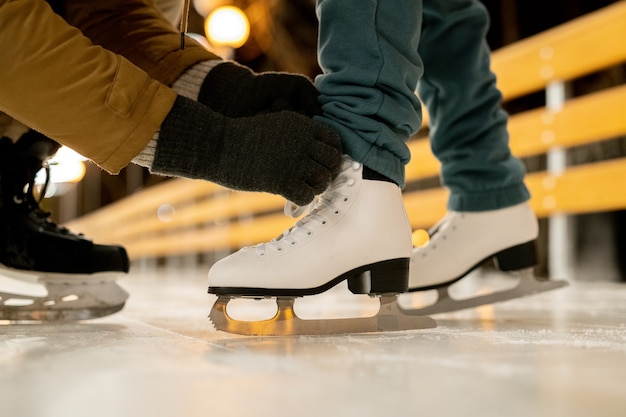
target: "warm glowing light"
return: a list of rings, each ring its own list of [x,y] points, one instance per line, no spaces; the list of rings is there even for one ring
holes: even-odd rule
[[[205,30],[207,37],[212,44],[216,46],[227,46],[233,48],[239,48],[247,41],[250,31],[250,24],[244,12],[238,8],[231,6],[224,6],[216,9],[208,16],[205,22]]]
[[[86,171],[86,168],[84,163],[80,161],[74,161],[72,162],[64,162],[50,165],[50,183],[59,183],[78,182],[83,178]],[[37,175],[36,184],[42,184],[45,182],[45,171],[40,171]]]
[[[62,146],[50,161],[51,162],[68,162],[85,161],[88,159],[81,155],[72,149],[65,146]]]
[[[54,157],[48,161],[50,169],[49,189],[47,190],[46,197],[50,197],[57,194],[59,191],[55,184],[68,183],[74,183],[79,181],[84,177],[86,170],[84,162],[86,158],[69,148],[65,147],[61,147]],[[36,177],[36,185],[43,185],[46,181],[46,174],[45,170],[40,170]]]
[[[430,238],[429,234],[426,230],[422,229],[417,229],[419,230],[414,231],[412,235],[412,240],[414,248],[415,247],[421,248],[426,246],[429,242]]]

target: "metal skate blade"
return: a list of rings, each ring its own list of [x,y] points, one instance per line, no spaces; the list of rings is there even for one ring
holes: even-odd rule
[[[44,296],[33,296],[16,294],[0,293],[0,320],[15,321],[72,321],[92,319],[106,316],[118,312],[124,307],[128,294],[124,289],[114,282],[95,283],[74,285],[45,283],[48,294]]]
[[[119,312],[124,307],[125,303],[113,306],[75,309],[53,310],[47,309],[33,309],[29,310],[13,308],[8,308],[4,307],[0,312],[0,320],[13,321],[33,321],[48,322],[76,321],[100,318]]]
[[[514,288],[466,299],[455,299],[449,294],[448,287],[442,287],[437,289],[438,296],[437,300],[434,304],[421,308],[410,309],[397,306],[404,314],[419,316],[437,314],[461,310],[509,300],[552,290],[564,287],[569,284],[565,281],[540,280],[535,277],[532,268],[518,271],[515,272],[519,277],[518,284]]]
[[[432,328],[436,328],[436,322],[429,317],[419,317],[415,315],[406,315],[398,308],[396,295],[380,296],[380,309],[376,315],[369,317],[364,317],[333,319],[302,319],[297,316],[293,308],[295,298],[277,298],[278,310],[275,316],[270,319],[258,321],[244,321],[233,319],[228,315],[226,307],[231,298],[226,296],[219,297],[212,307],[209,317],[216,329],[230,333],[254,336],[324,335],[365,333],[397,331]]]

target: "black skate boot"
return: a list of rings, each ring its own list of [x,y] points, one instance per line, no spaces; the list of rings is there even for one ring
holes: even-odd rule
[[[122,274],[129,271],[129,262],[125,249],[119,246],[97,245],[80,235],[75,234],[51,221],[48,213],[42,210],[35,195],[35,174],[45,166],[45,161],[60,148],[57,143],[35,131],[30,131],[22,136],[15,144],[8,138],[0,138],[0,274],[19,280],[39,283],[45,286],[48,293],[45,297],[0,292],[0,320],[74,320],[98,317],[114,313],[122,308],[128,295],[115,281]],[[45,187],[40,196],[45,194]]]

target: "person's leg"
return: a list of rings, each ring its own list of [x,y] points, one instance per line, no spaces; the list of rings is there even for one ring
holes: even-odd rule
[[[0,1],[0,49],[3,60],[0,66],[0,110],[23,123],[75,148],[102,166],[115,171],[142,149],[160,125],[176,97],[175,93],[156,81],[150,82],[146,74],[125,61],[94,46],[54,13],[44,1],[24,0],[20,1]],[[129,263],[125,250],[119,246],[99,245],[52,222],[33,196],[35,175],[59,145],[33,129],[23,134],[0,138],[0,269],[5,276],[37,282],[46,286],[48,293],[45,297],[8,294],[4,291],[0,295],[0,316],[4,319],[80,319],[110,314],[122,308],[128,295],[115,282],[119,275],[128,271]],[[28,302],[17,305],[9,304],[16,299]]]
[[[431,231],[431,241],[425,248],[413,250],[410,287],[414,290],[446,283],[461,277],[483,260],[495,255],[503,269],[516,269],[533,265],[535,261],[533,246],[538,233],[536,217],[527,203],[529,193],[523,182],[525,170],[521,161],[511,155],[508,143],[507,114],[501,109],[501,94],[497,88],[495,75],[490,71],[490,52],[485,39],[489,23],[486,8],[476,0],[424,0],[424,22],[419,52],[426,70],[417,90],[429,112],[431,147],[442,165],[441,174],[443,184],[451,191],[448,204],[449,214]],[[510,257],[518,260],[513,266],[509,261]]]
[[[129,295],[114,281],[129,270],[129,260],[123,246],[95,244],[80,234],[74,234],[50,220],[49,213],[42,210],[39,203],[46,190],[45,184],[40,190],[35,184],[36,175],[45,165],[48,158],[56,152],[59,147],[57,143],[33,130],[28,130],[15,142],[8,137],[0,137],[0,273],[7,278],[38,283],[46,288],[45,296],[17,290],[5,280],[0,291],[0,320],[78,320],[104,316],[120,311]]]
[[[422,70],[421,61],[417,53],[421,16],[421,0],[386,1],[362,0],[319,0],[317,7],[320,29],[319,62],[325,73],[316,80],[324,114],[316,118],[340,132],[346,156],[342,171],[311,212],[278,239],[252,248],[246,248],[215,264],[209,274],[210,292],[220,294],[229,293],[239,295],[305,295],[322,291],[347,278],[351,289],[356,292],[389,293],[406,291],[408,278],[408,262],[411,252],[410,226],[403,205],[400,186],[404,184],[404,167],[410,156],[405,141],[419,128],[421,120],[420,106],[414,91]]]
[[[488,15],[483,5],[476,0],[425,0],[423,30],[419,53],[424,62],[425,70],[424,75],[418,86],[419,95],[428,109],[430,118],[430,139],[433,152],[442,164],[441,176],[444,185],[451,191],[448,209],[458,211],[480,211],[497,209],[521,203],[529,199],[529,194],[523,182],[525,170],[520,160],[512,156],[508,144],[507,115],[501,107],[501,94],[496,86],[496,77],[490,70],[490,52],[485,38],[488,27]]]
[[[107,106],[107,90],[102,88],[103,82],[110,86],[115,74],[123,65],[116,59],[98,58],[100,52],[93,49],[41,1],[0,2],[1,27],[0,44],[3,60],[0,70],[0,109],[28,124],[65,139],[105,165],[117,140],[131,142],[138,139],[132,132],[146,132],[148,140],[160,122],[128,111],[127,103],[114,88]],[[128,294],[115,283],[118,276],[128,271],[129,261],[125,250],[120,246],[95,244],[81,235],[75,234],[49,220],[48,214],[40,209],[34,188],[35,175],[60,145],[32,129],[16,135],[8,127],[0,141],[0,269],[5,276],[41,283],[46,287],[47,295],[39,296],[6,293],[6,288],[0,295],[0,318],[7,320],[81,319],[101,316],[117,312],[124,304]],[[127,98],[136,100],[139,107],[148,100],[157,104],[167,105],[167,93],[158,85],[141,83],[145,90]],[[84,118],[103,122],[95,129]],[[122,76],[132,78],[133,72],[129,71]],[[10,304],[17,299],[23,301],[18,305]],[[85,144],[84,148],[77,140],[80,136]],[[59,106],[65,106],[65,112],[59,112]],[[17,44],[14,39],[27,39]],[[88,143],[96,139],[101,143]],[[158,119],[160,110],[154,114]]]
[[[324,73],[316,79],[323,111],[319,119],[332,127],[340,133],[346,154],[367,167],[391,179],[400,186],[404,186],[404,167],[411,157],[405,143],[411,135],[419,129],[421,122],[421,107],[414,91],[423,69],[422,63],[417,51],[421,18],[421,0],[408,0],[389,2],[370,0],[363,0],[357,3],[347,1],[319,0],[317,8],[319,22],[319,62]]]

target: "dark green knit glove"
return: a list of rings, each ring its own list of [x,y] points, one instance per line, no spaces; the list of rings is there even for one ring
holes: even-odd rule
[[[310,116],[321,114],[321,108],[318,102],[318,91],[310,80],[301,75],[275,72],[255,73],[248,68],[232,62],[226,62],[217,65],[210,71],[201,86],[198,101],[206,105],[212,109],[228,117],[244,117],[274,111],[289,110]]]
[[[281,195],[300,206],[312,201],[315,195],[322,193],[338,173],[341,165],[341,142],[338,134],[329,128],[301,114],[290,111],[281,111],[248,117],[228,118],[198,102],[179,96],[170,112],[161,126],[151,169],[153,173],[208,180],[233,189],[248,191],[263,191]]]

